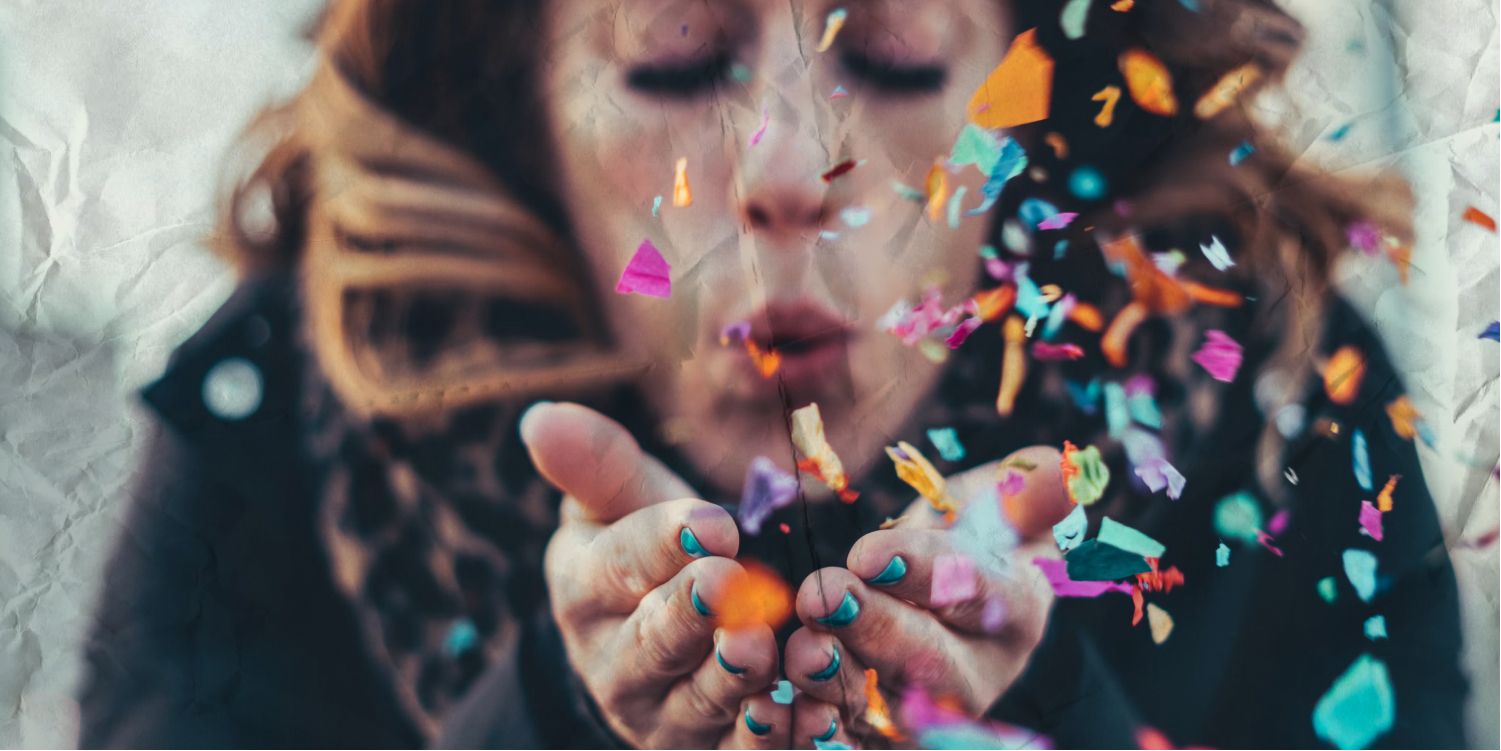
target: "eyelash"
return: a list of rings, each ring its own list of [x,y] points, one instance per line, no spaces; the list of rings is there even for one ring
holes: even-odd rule
[[[627,73],[627,84],[632,88],[646,94],[676,99],[689,99],[712,90],[729,78],[733,62],[728,52],[722,52],[701,62],[672,65],[644,65],[633,68]],[[939,65],[922,65],[908,66],[877,60],[853,50],[845,50],[840,55],[841,63],[850,74],[867,82],[887,93],[899,95],[932,93],[941,89],[946,81],[947,69]]]

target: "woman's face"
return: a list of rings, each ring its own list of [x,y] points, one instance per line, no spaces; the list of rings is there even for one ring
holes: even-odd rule
[[[935,383],[941,366],[878,327],[877,320],[899,300],[913,300],[936,281],[949,305],[976,289],[987,218],[966,216],[952,229],[945,209],[935,220],[896,184],[922,191],[930,167],[947,156],[962,127],[968,99],[1001,57],[1012,32],[996,0],[549,0],[542,88],[556,153],[562,194],[618,343],[651,363],[643,384],[666,433],[720,489],[738,488],[750,459],[762,454],[791,469],[786,412],[811,402],[819,403],[830,441],[852,473],[860,473],[894,437]],[[671,266],[670,298],[615,294],[614,284],[642,241],[649,239]],[[748,321],[753,343],[781,351],[781,369],[764,379],[742,344],[721,345],[722,329]],[[967,186],[966,211],[978,203],[982,178],[973,168],[949,177],[950,192]],[[674,205],[675,163],[684,158],[691,205]],[[826,51],[818,51],[831,10],[846,9],[846,19]],[[823,173],[851,159],[855,168],[826,181]]]

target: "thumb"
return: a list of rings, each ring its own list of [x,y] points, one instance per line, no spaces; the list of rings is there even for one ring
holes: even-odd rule
[[[1002,510],[1025,542],[1051,539],[1052,527],[1071,513],[1075,505],[1068,495],[1061,469],[1062,452],[1052,446],[1032,446],[1015,451],[1002,462],[1002,478],[1009,470],[1022,474],[1023,485],[1018,492],[1003,497]]]
[[[577,501],[589,521],[605,524],[615,521],[641,508],[663,501],[697,496],[688,485],[658,461],[642,452],[638,443],[621,425],[596,411],[575,403],[540,402],[529,407],[520,420],[519,431],[535,467],[548,482]]]

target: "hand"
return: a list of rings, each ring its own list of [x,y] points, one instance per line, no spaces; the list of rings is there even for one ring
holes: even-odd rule
[[[808,697],[841,706],[843,722],[853,722],[856,737],[868,734],[864,669],[875,668],[893,711],[898,704],[890,698],[902,684],[916,681],[934,696],[955,699],[972,717],[982,715],[1018,677],[1044,632],[1053,597],[1051,587],[1030,560],[1040,555],[1059,555],[1049,533],[1052,526],[1072,509],[1059,473],[1060,452],[1048,447],[1031,447],[1011,455],[1035,466],[1024,474],[1027,487],[1004,504],[1024,544],[1010,555],[1010,574],[1004,578],[977,571],[976,595],[954,604],[936,604],[931,600],[935,561],[943,555],[963,555],[922,498],[912,506],[895,527],[866,534],[852,548],[845,568],[831,567],[815,572],[803,583],[796,600],[797,613],[805,625],[790,637],[785,652],[787,675]],[[958,499],[971,498],[983,483],[995,484],[999,461],[949,479],[950,494]]]
[[[761,625],[730,630],[716,629],[712,614],[723,601],[727,583],[743,569],[733,559],[738,549],[738,532],[733,518],[718,506],[696,498],[692,489],[655,459],[644,454],[624,428],[596,412],[575,404],[538,404],[522,418],[521,433],[539,473],[565,493],[561,524],[548,546],[544,565],[553,609],[570,661],[615,734],[637,747],[700,747],[779,748],[789,746],[793,707],[774,703],[769,695],[778,673],[778,650],[771,628]]]

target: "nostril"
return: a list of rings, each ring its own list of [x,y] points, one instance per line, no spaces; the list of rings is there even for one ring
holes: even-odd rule
[[[771,222],[771,218],[768,212],[762,206],[753,204],[747,208],[746,214],[748,220],[753,227],[760,228],[764,228],[769,226]]]

